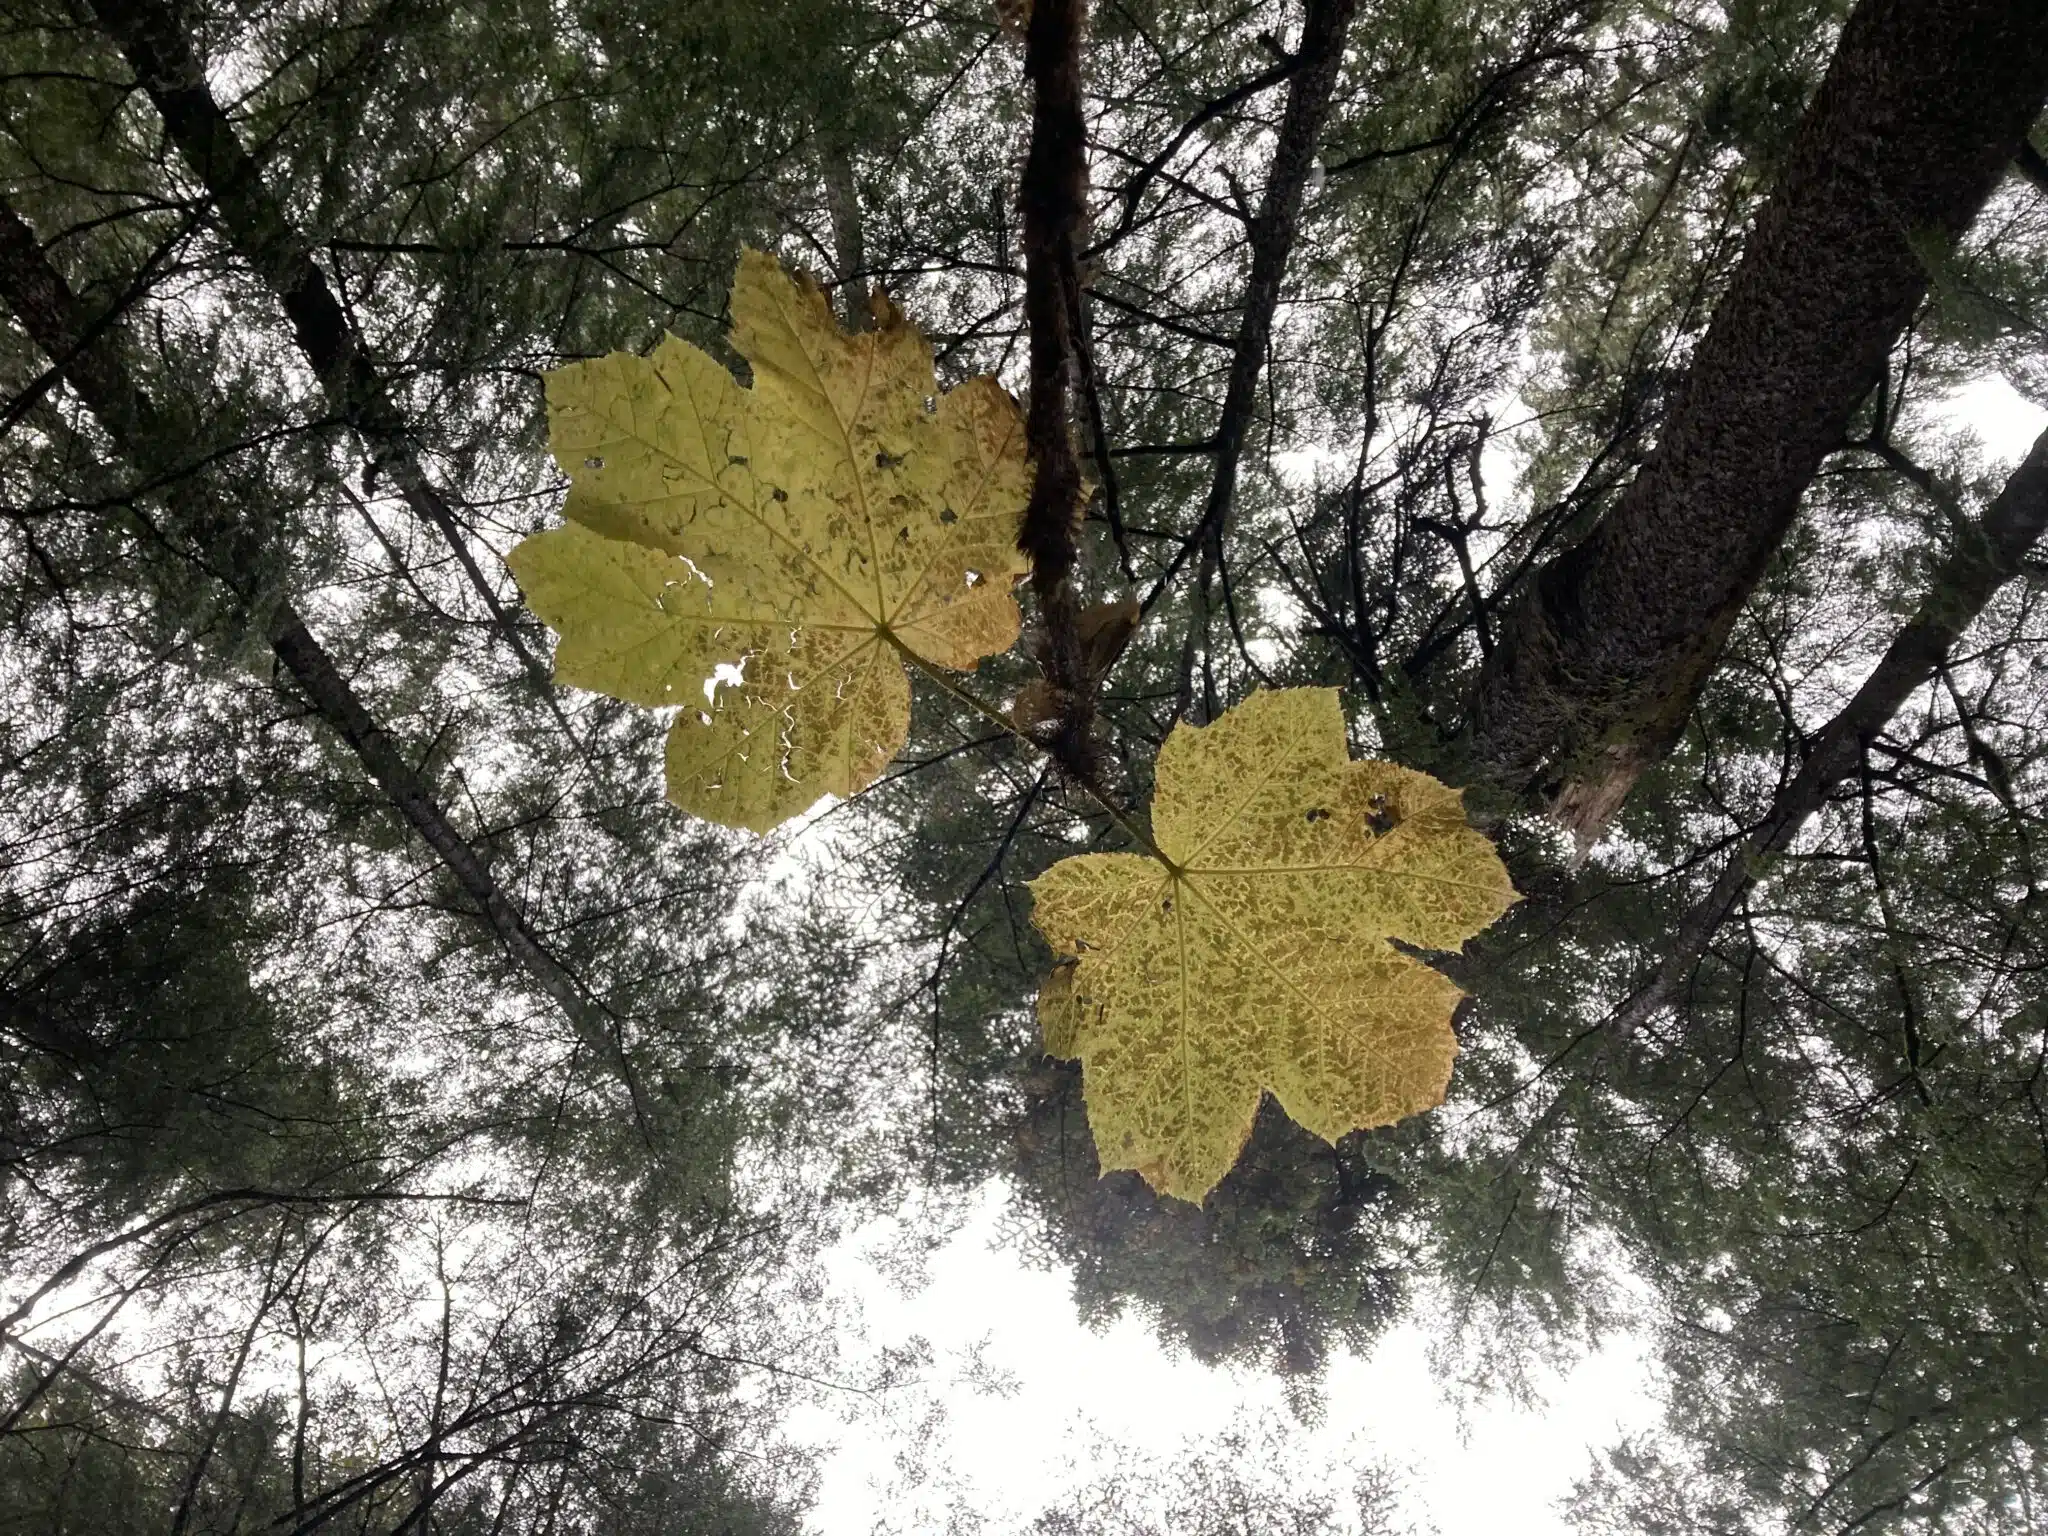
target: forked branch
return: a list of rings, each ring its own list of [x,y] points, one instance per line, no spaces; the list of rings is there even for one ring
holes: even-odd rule
[[[314,710],[346,744],[468,897],[474,910],[533,981],[560,1005],[581,1039],[617,1070],[643,1115],[638,1086],[609,1012],[551,952],[455,825],[433,792],[368,709],[289,601],[276,602],[265,637]],[[130,377],[109,330],[96,330],[84,305],[45,255],[33,231],[10,207],[0,202],[0,296],[98,420],[121,455],[147,475],[160,475],[159,493],[173,499],[203,494],[192,478],[164,465],[161,458],[177,437]],[[195,510],[183,520],[193,527],[219,522]],[[209,561],[209,572],[229,580]]]

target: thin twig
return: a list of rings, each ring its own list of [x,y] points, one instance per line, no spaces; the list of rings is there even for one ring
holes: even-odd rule
[[[949,697],[978,714],[1030,749],[1058,760],[1050,745],[1017,725],[1005,713],[954,682],[940,667],[922,658],[891,632],[884,635],[906,663],[937,685]],[[1160,851],[1150,836],[1097,779],[1075,776],[1064,762],[1060,765],[1138,847],[1174,871],[1178,867]]]
[[[1297,237],[1306,189],[1343,60],[1344,42],[1357,0],[1310,0],[1266,188],[1250,227],[1251,266],[1222,409],[1215,434],[1215,469],[1202,518],[1142,602],[1147,613],[1157,604],[1191,554],[1201,551],[1205,563],[1226,533],[1235,498],[1239,462],[1255,409],[1260,375],[1268,351],[1283,278]]]

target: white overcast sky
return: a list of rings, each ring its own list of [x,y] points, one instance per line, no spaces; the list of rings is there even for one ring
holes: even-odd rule
[[[863,1309],[876,1347],[924,1337],[933,1351],[925,1378],[945,1412],[927,1420],[922,1399],[900,1413],[857,1414],[852,1424],[823,1404],[798,1411],[788,1429],[801,1442],[831,1446],[812,1523],[819,1536],[866,1536],[886,1511],[903,1530],[918,1529],[905,1518],[921,1502],[938,1536],[947,1500],[956,1497],[989,1518],[992,1531],[1027,1522],[1085,1463],[1096,1435],[1163,1453],[1261,1415],[1292,1426],[1278,1382],[1260,1372],[1216,1370],[1165,1352],[1143,1323],[1130,1317],[1098,1334],[1078,1322],[1065,1275],[1031,1269],[999,1239],[1004,1190],[991,1185],[973,1217],[932,1262],[927,1286],[907,1296],[860,1256],[881,1233],[854,1239],[827,1256],[832,1288]],[[1617,1341],[1548,1385],[1546,1408],[1532,1413],[1498,1401],[1473,1410],[1464,1426],[1429,1374],[1427,1326],[1419,1319],[1389,1332],[1366,1359],[1339,1358],[1327,1372],[1321,1425],[1297,1426],[1300,1475],[1348,1488],[1352,1465],[1379,1457],[1407,1473],[1410,1514],[1448,1536],[1542,1535],[1566,1530],[1551,1509],[1599,1446],[1656,1418],[1646,1362],[1630,1340]],[[910,1487],[897,1466],[904,1451],[923,1452],[934,1477],[925,1487]],[[977,1362],[981,1378],[1009,1378],[1001,1392],[975,1384]]]

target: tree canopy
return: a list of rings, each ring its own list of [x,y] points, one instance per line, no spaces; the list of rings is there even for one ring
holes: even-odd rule
[[[840,1232],[1002,1180],[1024,1251],[1069,1275],[1085,1316],[1142,1315],[1170,1348],[1283,1373],[1306,1407],[1329,1356],[1420,1317],[1473,1391],[1626,1323],[1649,1332],[1670,1394],[1666,1425],[1590,1465],[1569,1513],[1587,1531],[2029,1531],[2048,1505],[2048,1099],[2044,578],[2048,437],[2016,455],[1958,405],[1997,388],[2033,421],[2048,410],[2048,165],[2030,135],[2048,97],[2048,11],[2033,0],[1005,0],[305,0],[5,0],[0,74],[0,1531],[798,1531],[812,1474],[777,1428],[790,1395],[839,1369],[814,1261]],[[1150,1190],[1095,1116],[1118,1048],[1063,1014],[1075,997],[1139,995],[1054,898],[1081,871],[1182,863],[1227,817],[1186,788],[1187,759],[1254,699],[1328,701],[1318,774],[1361,788],[1347,870],[1427,799],[1521,894],[1498,923],[1379,924],[1348,874],[1307,917],[1245,889],[1229,899],[1299,939],[1347,999],[1365,968],[1425,978],[1457,1041],[1444,1108],[1417,1116],[1298,1117],[1288,1052],[1232,1102],[1243,1156],[1199,1204]],[[967,441],[1017,509],[996,537],[950,480],[914,488],[953,601],[837,613],[862,658],[916,622],[943,633],[914,689],[800,649],[788,626],[811,597],[732,561],[719,510],[641,487],[613,400],[688,385],[724,412],[791,390],[758,306],[778,262],[802,333],[905,382],[895,412],[812,477],[887,499],[907,444]],[[1042,1531],[1395,1527],[1376,1473],[1348,1503],[1229,1464],[1244,1445],[1128,1468],[1044,1502]],[[622,704],[568,620],[621,625],[626,599],[551,588],[540,554],[579,538],[694,569],[647,601],[728,629]],[[712,465],[728,510],[773,515],[790,451],[774,424]],[[545,376],[586,383],[588,442],[550,454]]]

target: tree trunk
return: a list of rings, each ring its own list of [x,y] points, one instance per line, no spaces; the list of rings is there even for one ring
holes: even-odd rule
[[[2048,5],[2039,0],[1864,0],[1847,21],[1835,57],[1795,137],[1782,179],[1759,216],[1736,274],[1697,350],[1654,450],[1625,494],[1582,542],[1542,570],[1515,599],[1473,701],[1473,765],[1507,791],[1548,805],[1588,843],[1618,806],[1640,771],[1672,749],[1743,605],[1784,537],[1824,456],[1836,448],[1927,288],[1926,260],[1962,236],[2048,97]]]
[[[833,241],[837,298],[845,326],[852,331],[868,331],[874,324],[870,303],[871,285],[867,277],[864,235],[857,180],[848,148],[836,129],[826,132],[820,158]]]
[[[1244,444],[1252,426],[1260,375],[1268,353],[1283,280],[1297,237],[1308,187],[1344,58],[1345,41],[1356,10],[1356,0],[1309,0],[1286,103],[1259,207],[1246,228],[1251,260],[1223,403],[1214,437],[1214,471],[1200,523],[1159,579],[1152,594],[1155,601],[1189,557],[1199,551],[1213,565],[1221,567]]]
[[[2002,585],[2014,578],[2048,525],[2048,433],[2043,433],[1986,511],[1980,525],[1967,531],[1934,574],[1928,594],[1850,702],[1820,730],[1795,778],[1781,790],[1767,816],[1723,866],[1709,895],[1688,912],[1653,978],[1625,1003],[1610,1029],[1623,1042],[1672,1000],[1755,878],[1763,862],[1783,853],[1809,819],[1860,763],[1865,749],[1915,690],[1927,683],[1944,664],[1953,645]]]
[[[315,711],[344,742],[470,900],[476,915],[538,986],[558,1003],[585,1043],[618,1071],[641,1114],[640,1095],[613,1018],[583,983],[558,960],[504,891],[382,725],[375,719],[289,601],[278,601],[266,626],[266,639]],[[0,201],[0,296],[103,427],[119,453],[146,475],[161,475],[158,493],[168,498],[203,494],[179,467],[165,461],[177,441],[130,377],[106,326],[95,326],[60,273],[50,263],[34,233],[12,208]],[[189,516],[194,527],[221,520]]]
[[[93,13],[124,53],[182,155],[203,184],[233,248],[277,297],[336,415],[360,435],[371,461],[398,489],[412,511],[440,533],[507,644],[542,693],[548,697],[549,669],[529,648],[474,554],[456,511],[422,466],[404,421],[341,304],[210,90],[204,68],[175,9],[159,0],[94,0]]]

